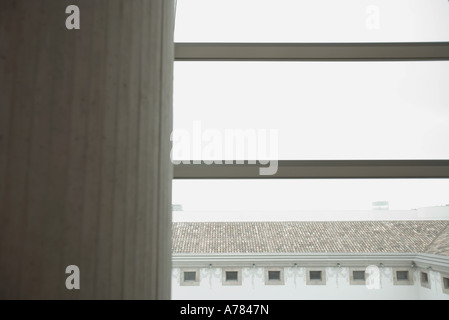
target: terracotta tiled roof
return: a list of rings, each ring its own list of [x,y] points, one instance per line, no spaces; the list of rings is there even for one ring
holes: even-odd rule
[[[179,222],[173,223],[173,253],[318,253],[433,253],[449,255],[449,221],[362,221],[360,222],[203,222]]]
[[[449,256],[449,224],[433,241],[427,248],[426,253],[442,255]]]

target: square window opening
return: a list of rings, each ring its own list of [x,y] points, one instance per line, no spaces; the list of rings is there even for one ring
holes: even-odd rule
[[[310,280],[317,281],[321,281],[322,279],[322,272],[320,271],[310,271]]]
[[[421,272],[421,281],[423,284],[427,284],[429,282],[428,275],[426,272]]]
[[[242,285],[242,269],[238,268],[223,268],[222,271],[222,285],[227,286],[238,286]]]
[[[407,271],[397,271],[397,275],[396,273],[397,279],[399,281],[409,281],[409,272]]]
[[[443,285],[445,290],[449,290],[449,278],[443,277]]]
[[[353,279],[359,281],[365,281],[365,271],[353,271]]]
[[[233,281],[237,282],[238,280],[238,272],[236,271],[226,271],[226,281]]]
[[[196,272],[192,271],[188,271],[184,272],[184,281],[187,282],[195,282],[196,280]]]
[[[281,272],[279,271],[268,271],[268,280],[271,281],[280,281],[281,279]]]

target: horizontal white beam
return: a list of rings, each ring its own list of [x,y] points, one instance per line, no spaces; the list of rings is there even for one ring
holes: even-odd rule
[[[427,42],[423,43],[175,43],[175,60],[180,61],[418,61],[449,60],[449,42]]]
[[[184,164],[174,165],[174,179],[362,179],[379,178],[390,179],[413,178],[449,178],[449,160],[350,160],[328,161],[324,160],[310,161],[292,161],[286,160],[278,162],[278,169],[275,175],[260,175],[260,167],[268,167],[268,165],[252,164],[192,164]]]

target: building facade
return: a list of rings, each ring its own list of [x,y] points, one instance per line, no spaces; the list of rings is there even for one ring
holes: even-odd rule
[[[175,222],[173,226],[173,250],[172,299],[178,299],[332,299],[366,299],[449,300],[449,220],[422,221],[408,220],[404,221],[310,221],[218,222]]]

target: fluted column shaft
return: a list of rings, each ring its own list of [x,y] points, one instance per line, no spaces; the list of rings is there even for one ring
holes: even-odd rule
[[[170,298],[171,250],[171,190],[170,135],[172,127],[173,0],[1,0],[0,6],[0,299],[33,298],[89,299],[94,298],[108,299],[135,298],[145,299]],[[80,270],[80,290],[68,290],[65,285],[67,265],[77,265]],[[80,30],[66,29],[66,7],[73,4],[80,8]]]

